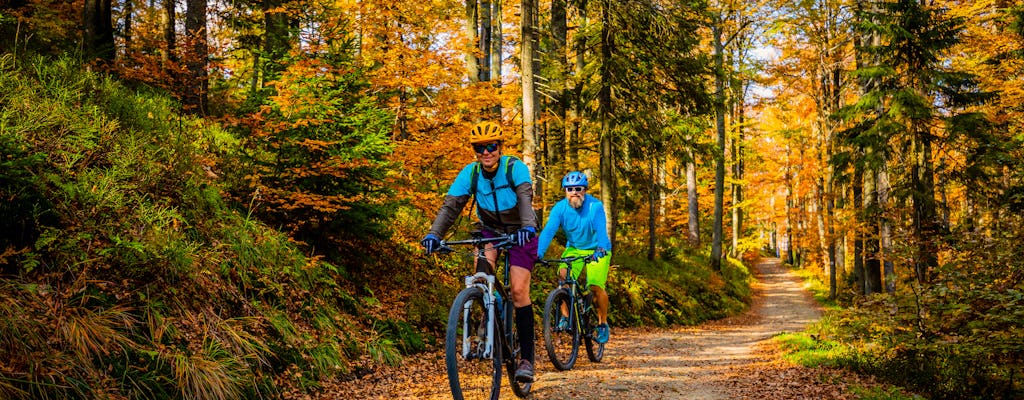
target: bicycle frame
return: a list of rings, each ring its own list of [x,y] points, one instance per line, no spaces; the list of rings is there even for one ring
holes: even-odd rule
[[[590,256],[575,256],[551,261],[559,263],[559,269],[565,268],[566,272],[565,278],[559,278],[558,286],[563,287],[568,286],[570,299],[569,316],[569,320],[573,322],[578,332],[585,333],[583,323],[581,316],[585,311],[580,302],[589,292],[589,288],[583,280],[586,274],[588,264],[586,260]],[[584,260],[584,265],[578,276],[572,276],[572,263],[578,260]],[[573,340],[581,340],[583,335],[581,335]]]
[[[504,321],[504,316],[497,315],[497,305],[493,294],[496,288],[505,301],[510,303],[511,299],[505,288],[509,287],[509,262],[507,254],[499,254],[499,259],[502,264],[502,282],[497,285],[496,276],[485,272],[478,272],[465,278],[465,288],[478,287],[483,293],[484,301],[488,310],[488,318],[486,339],[484,345],[483,358],[492,358],[494,349],[494,321],[502,321],[507,352],[511,352],[507,343],[511,337],[511,324]],[[494,243],[493,250],[506,253],[512,244],[512,236],[501,236],[493,238],[481,238],[452,241],[442,241],[440,252],[447,253],[455,250],[449,246],[454,245],[472,245],[477,248],[476,258],[486,258],[485,252],[487,243]],[[468,339],[469,331],[464,329],[462,356],[467,357],[471,350]],[[463,314],[463,325],[468,324],[469,320],[468,304]]]

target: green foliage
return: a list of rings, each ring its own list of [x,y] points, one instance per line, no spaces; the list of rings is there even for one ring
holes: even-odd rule
[[[751,296],[749,271],[739,262],[732,260],[724,265],[721,274],[711,271],[706,255],[669,252],[668,258],[652,261],[631,255],[615,254],[613,262],[617,265],[610,271],[607,286],[611,303],[609,321],[618,326],[631,326],[652,325],[657,326],[682,325],[694,325],[701,322],[736,314],[746,309]],[[553,279],[554,272],[542,270],[532,291],[535,303],[542,304]],[[553,274],[549,279],[545,274]]]
[[[221,196],[217,155],[237,152],[239,141],[226,132],[203,121],[178,116],[171,100],[146,90],[130,90],[101,75],[85,72],[74,61],[39,59],[20,67],[0,58],[0,83],[11,90],[0,91],[0,189],[7,200],[0,205],[5,226],[0,259],[4,274],[0,284],[0,356],[6,363],[0,374],[0,398],[270,398],[346,374],[353,361],[367,355],[381,363],[396,363],[403,351],[418,351],[424,345],[412,327],[399,321],[374,328],[343,313],[365,314],[352,289],[344,288],[346,268],[302,255],[288,236],[237,213]],[[347,122],[376,129],[376,142],[345,142],[364,154],[380,154],[381,130],[356,118]]]
[[[1024,333],[1019,325],[1024,318],[1024,264],[1022,264],[1020,218],[1015,217],[1002,220],[1005,231],[991,238],[967,232],[955,233],[960,239],[947,264],[940,267],[933,282],[923,285],[912,283],[898,286],[897,292],[891,296],[879,295],[860,301],[847,309],[834,308],[816,325],[803,334],[788,335],[780,338],[791,353],[790,358],[805,364],[823,364],[840,366],[875,375],[895,384],[905,386],[934,398],[973,398],[982,399],[1019,398],[1024,391],[1019,379],[1024,369]]]
[[[283,72],[275,87],[276,92],[252,119],[244,146],[245,150],[236,161],[241,165],[227,167],[241,175],[235,177],[243,186],[233,189],[239,202],[249,204],[254,215],[272,225],[285,228],[296,238],[315,248],[330,249],[346,246],[351,253],[360,251],[359,243],[388,237],[387,222],[393,213],[394,203],[388,200],[391,191],[384,183],[391,168],[386,158],[391,153],[390,134],[392,117],[374,98],[366,94],[367,84],[359,72],[345,57],[315,57],[296,62]],[[346,260],[354,258],[352,253],[344,255]]]

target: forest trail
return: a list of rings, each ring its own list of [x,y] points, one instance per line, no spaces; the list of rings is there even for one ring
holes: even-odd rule
[[[766,258],[755,264],[754,300],[751,309],[744,314],[692,327],[654,329],[650,328],[613,328],[611,340],[605,350],[604,363],[589,362],[582,348],[580,359],[572,371],[556,372],[547,359],[542,340],[538,342],[537,380],[529,399],[724,399],[753,397],[767,389],[762,385],[749,386],[736,383],[737,379],[745,379],[751,367],[765,362],[763,351],[757,351],[758,344],[779,333],[798,331],[821,316],[820,308],[802,286],[802,282],[783,266],[777,258]],[[451,398],[443,368],[443,355],[437,350],[406,361],[402,366],[379,371],[354,382],[334,393],[338,398],[395,399],[442,399]],[[507,385],[502,388],[501,399],[516,399]],[[736,392],[745,386],[754,392]]]

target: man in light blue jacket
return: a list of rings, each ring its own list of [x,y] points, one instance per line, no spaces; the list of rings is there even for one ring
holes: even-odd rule
[[[611,260],[611,244],[606,226],[606,214],[602,203],[596,198],[586,193],[589,186],[587,177],[583,172],[573,171],[564,176],[561,182],[567,196],[555,204],[549,214],[548,219],[538,239],[538,258],[542,259],[558,229],[562,229],[566,235],[567,242],[562,257],[570,257],[588,255],[592,257],[574,262],[572,266],[572,275],[577,277],[583,267],[587,267],[587,283],[593,295],[598,311],[599,322],[596,341],[600,343],[606,343],[611,335],[607,320],[609,301],[605,288]],[[559,321],[559,326],[568,326],[568,318],[563,314]]]

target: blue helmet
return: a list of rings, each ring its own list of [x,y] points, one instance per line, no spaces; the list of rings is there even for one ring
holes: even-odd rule
[[[562,178],[561,182],[562,188],[569,187],[578,186],[587,187],[589,186],[587,176],[583,172],[577,171],[572,171],[567,174]]]

